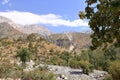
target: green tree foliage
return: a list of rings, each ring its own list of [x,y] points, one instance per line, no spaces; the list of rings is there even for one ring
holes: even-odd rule
[[[86,61],[82,60],[79,62],[80,67],[83,69],[83,73],[88,74],[89,74],[90,71],[91,73],[92,68],[91,70],[92,66],[89,62],[90,61]]]
[[[22,62],[22,66],[24,67],[26,62],[30,60],[30,53],[28,48],[21,48],[21,49],[17,51],[17,53],[16,57],[19,57],[21,62]]]
[[[81,60],[85,60],[89,61],[89,57],[90,59],[89,54],[87,51],[82,51],[80,55],[80,56],[77,57]]]
[[[69,66],[72,68],[81,68],[78,60],[76,59],[71,59],[69,62]]]
[[[109,44],[107,43],[111,43],[114,42],[116,46],[120,47],[120,1],[118,0],[86,0],[87,5],[85,9],[85,13],[81,12],[79,14],[80,18],[82,19],[86,17],[88,20],[89,18],[89,25],[93,32],[93,34],[91,35],[92,41],[92,45],[94,46],[91,46],[91,49],[95,49],[100,46],[104,47],[102,48],[107,48],[105,47]]]
[[[112,61],[116,60],[117,58],[118,60],[119,55],[120,57],[119,52],[118,54],[116,50],[118,50],[114,47],[112,46],[107,50],[106,50],[104,54],[106,59],[108,59]]]
[[[68,63],[71,57],[73,57],[70,55],[72,54],[66,51],[65,51],[61,53],[60,58],[66,61],[67,63],[68,66]]]
[[[21,79],[23,80],[24,72],[25,71],[23,71],[26,66],[26,62],[30,60],[30,53],[28,48],[21,48],[21,49],[17,51],[17,53],[16,57],[20,57],[19,58],[22,63],[22,70],[21,68],[22,72],[21,75]]]

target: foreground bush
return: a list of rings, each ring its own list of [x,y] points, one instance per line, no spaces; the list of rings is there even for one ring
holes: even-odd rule
[[[26,72],[23,78],[23,80],[55,80],[54,74],[53,74],[49,72],[46,72],[48,71],[41,69],[43,70],[40,69],[36,69],[36,70],[28,72]]]
[[[110,67],[108,69],[109,72],[112,76],[114,80],[120,80],[120,60],[116,61],[114,61],[110,63]]]

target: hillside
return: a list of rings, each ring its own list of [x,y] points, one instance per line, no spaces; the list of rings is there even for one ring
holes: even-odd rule
[[[38,58],[41,59],[40,61],[44,59],[45,60],[49,59],[47,58],[50,57],[56,54],[57,55],[61,53],[61,52],[65,50],[59,47],[54,44],[47,42],[44,38],[37,36],[33,34],[29,34],[31,35],[28,35],[26,39],[21,39],[15,40],[12,38],[6,38],[0,39],[0,50],[1,54],[0,55],[5,55],[6,58],[14,61],[15,60],[15,56],[18,50],[20,50],[22,48],[28,48],[30,50],[31,54],[33,57],[34,59],[36,56],[36,54]]]
[[[5,17],[0,16],[0,23],[6,22],[4,23],[10,24],[8,25],[19,31],[20,32],[24,33],[25,34],[37,33],[43,35],[49,35],[53,33],[53,32],[46,28],[42,26],[36,24],[26,25],[16,24],[11,20]]]
[[[22,32],[27,34],[36,33],[43,35],[49,35],[53,33],[48,29],[39,25],[35,24],[31,24],[33,25],[26,25],[22,26],[24,25],[18,25],[20,26],[15,28]]]
[[[54,40],[55,43],[59,46],[63,47],[67,49],[69,49],[72,44],[73,46],[75,51],[79,52],[80,50],[89,48],[90,44],[91,46],[91,41],[90,34],[85,33],[73,32],[71,32],[67,33],[69,32],[66,33],[54,34],[50,36],[50,39]]]
[[[17,38],[22,35],[24,34],[14,28],[8,23],[6,22],[2,22],[4,23],[0,23],[0,38],[10,37],[13,38]]]
[[[78,52],[82,50],[82,49],[86,49],[87,48],[91,45],[91,41],[90,36],[88,33],[70,32],[65,32],[57,34],[53,34],[50,30],[46,28],[36,24],[28,25],[24,25],[16,24],[11,20],[7,18],[0,16],[0,38],[9,37],[14,38],[18,38],[19,36],[23,36],[21,37],[26,38],[26,36],[32,33],[36,33],[36,35],[44,37],[48,42],[52,42],[61,47],[66,49],[70,51],[76,51]]]

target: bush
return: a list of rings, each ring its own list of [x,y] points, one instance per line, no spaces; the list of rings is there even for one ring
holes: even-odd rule
[[[23,80],[55,80],[54,74],[46,71],[47,70],[42,70],[42,72],[40,68],[33,71],[27,72],[26,72],[23,78]]]
[[[83,69],[83,73],[88,74],[89,74],[90,71],[91,73],[92,69],[92,65],[87,61],[81,60],[79,63],[80,67]]]
[[[119,80],[120,78],[120,60],[116,61],[114,61],[110,63],[110,65],[108,69],[108,71],[112,76],[114,80]]]
[[[113,80],[112,76],[111,75],[107,75],[104,80]]]
[[[79,61],[78,61],[75,59],[71,59],[69,62],[69,66],[72,68],[80,68]]]
[[[72,59],[71,53],[70,53],[66,51],[65,51],[61,53],[60,58],[66,61],[66,62],[68,66],[68,63],[70,59],[71,57]]]

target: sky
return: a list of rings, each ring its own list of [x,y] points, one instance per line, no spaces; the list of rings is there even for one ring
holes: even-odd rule
[[[42,26],[46,27],[52,31],[56,33],[58,33],[66,31],[75,31],[79,32],[82,31],[86,31],[90,30],[88,26],[88,24],[87,20],[81,20],[78,15],[79,11],[84,11],[85,5],[86,7],[85,0],[0,0],[0,16],[3,16],[8,18],[15,22],[15,23],[24,25],[37,24],[41,25]]]

